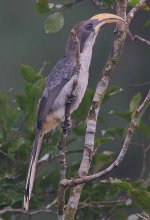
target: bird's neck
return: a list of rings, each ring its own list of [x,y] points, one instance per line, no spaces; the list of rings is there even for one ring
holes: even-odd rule
[[[92,52],[92,47],[94,46],[88,43],[86,43],[84,48],[83,49],[80,53],[80,60],[81,68],[87,71],[87,72],[89,71],[89,67],[91,62]],[[76,50],[74,49],[72,50],[67,50],[66,53],[66,57],[70,58],[75,61],[76,61],[77,55]]]
[[[88,41],[87,44],[86,42],[82,52],[80,54],[80,59],[81,67],[85,69],[86,69],[87,73],[89,71],[89,67],[91,62],[92,52],[93,45],[91,45]]]

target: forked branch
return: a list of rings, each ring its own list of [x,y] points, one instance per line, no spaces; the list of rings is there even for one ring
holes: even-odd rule
[[[149,46],[150,46],[150,41],[138,35],[132,35],[130,31],[129,32],[129,36],[130,36],[132,41],[134,42],[138,40],[139,41],[140,41]]]
[[[97,118],[103,99],[104,95],[109,83],[111,75],[117,64],[122,52],[123,47],[127,34],[128,27],[122,24],[118,24],[120,25],[117,25],[117,33],[115,38],[113,47],[110,55],[102,71],[100,79],[98,83],[92,103],[91,108],[90,108],[87,120],[87,125],[85,139],[84,151],[80,167],[78,173],[78,177],[80,178],[75,177],[73,180],[69,180],[72,186],[74,186],[71,190],[67,206],[66,205],[65,216],[65,220],[73,220],[76,212],[83,186],[85,182],[85,179],[90,177],[85,176],[89,173],[88,172],[90,167],[93,154],[94,143],[96,128]],[[118,0],[117,3],[117,15],[118,15],[124,19],[126,19],[127,0]],[[145,1],[146,0],[139,0],[138,4],[129,12],[128,17],[128,25],[140,7]],[[69,181],[65,180],[61,182],[64,187],[70,186],[67,181]],[[74,183],[76,180],[80,181],[76,184],[74,184]]]
[[[132,118],[127,130],[127,134],[124,141],[122,148],[118,156],[114,162],[107,168],[102,171],[92,175],[79,178],[70,180],[64,179],[66,180],[61,181],[61,183],[64,187],[73,186],[74,186],[98,179],[108,174],[109,173],[121,163],[127,151],[129,145],[131,141],[132,136],[135,129],[137,120],[143,110],[144,110],[148,103],[150,103],[150,89],[146,97],[142,103],[135,111],[132,116]]]

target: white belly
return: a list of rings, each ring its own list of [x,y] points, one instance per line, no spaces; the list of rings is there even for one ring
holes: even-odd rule
[[[69,81],[64,87],[61,91],[57,98],[56,99],[52,108],[55,113],[55,115],[61,122],[64,121],[65,113],[65,105],[67,98],[68,94],[69,95],[71,94],[74,77],[72,77]],[[71,105],[71,113],[76,109],[77,109],[83,98],[88,84],[88,79],[89,73],[83,74],[81,69],[81,74],[79,75],[78,82],[76,89],[76,99]]]
[[[91,60],[92,50],[90,46],[88,49],[88,52],[84,51],[86,52],[86,57],[85,54],[80,54],[80,63],[81,65],[80,72],[76,89],[76,95],[77,97],[74,103],[71,104],[71,113],[76,109],[77,109],[83,98],[87,87],[88,85],[89,71],[89,67]],[[68,94],[69,96],[72,90],[72,86],[74,78],[74,75],[68,83],[66,83],[66,84],[56,99],[52,108],[55,113],[56,117],[62,122],[64,121],[65,113],[65,105],[67,98]]]

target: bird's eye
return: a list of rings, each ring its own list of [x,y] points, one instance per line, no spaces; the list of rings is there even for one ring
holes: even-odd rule
[[[92,30],[93,28],[93,24],[92,23],[88,23],[86,27],[88,31],[89,30]]]

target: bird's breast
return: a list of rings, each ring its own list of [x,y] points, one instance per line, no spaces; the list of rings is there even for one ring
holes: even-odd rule
[[[90,53],[82,54],[80,56],[80,70],[77,87],[76,88],[76,97],[75,101],[71,104],[71,109],[70,107],[71,112],[72,112],[77,109],[83,98],[88,85],[89,72],[89,68],[91,60],[91,51],[88,52]],[[55,112],[56,117],[59,118],[60,121],[64,121],[65,111],[65,105],[67,98],[67,96],[71,94],[72,90],[72,87],[74,79],[74,74],[71,79],[68,81],[59,94],[55,101],[52,110],[53,108],[53,112]]]

